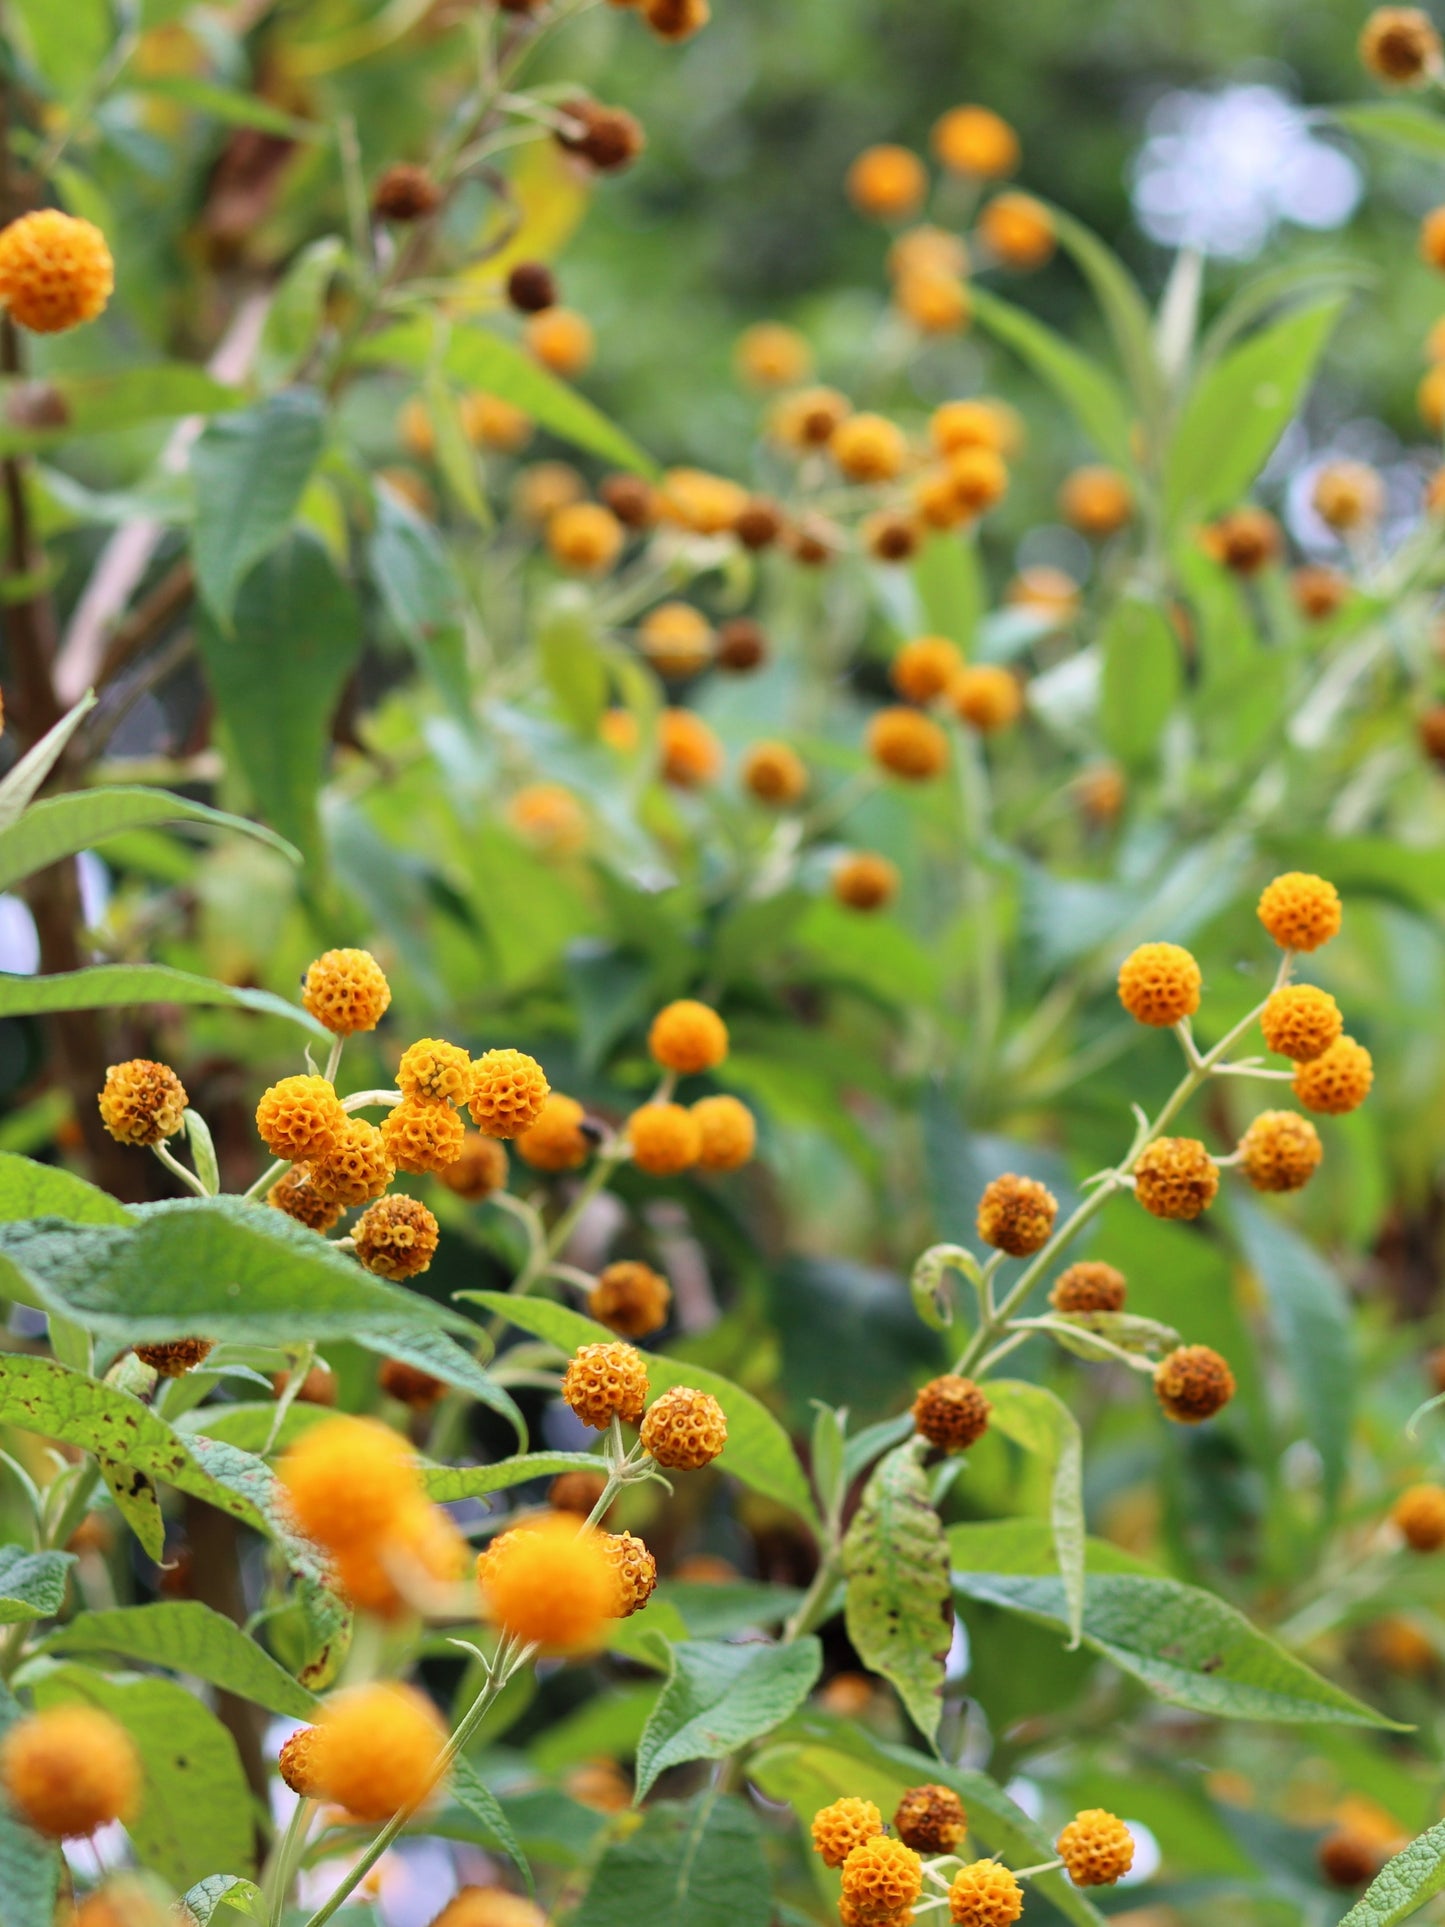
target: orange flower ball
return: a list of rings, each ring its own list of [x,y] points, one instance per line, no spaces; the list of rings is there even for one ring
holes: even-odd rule
[[[1324,879],[1308,873],[1291,872],[1278,876],[1263,890],[1256,912],[1267,933],[1281,949],[1313,952],[1338,935],[1342,920],[1341,902],[1335,886]]]
[[[1101,539],[1117,533],[1132,517],[1134,506],[1132,491],[1126,479],[1117,469],[1100,465],[1078,468],[1066,478],[1060,492],[1059,507],[1065,521],[1080,532],[1094,539]]]
[[[583,1128],[586,1114],[581,1102],[559,1092],[550,1092],[534,1121],[515,1140],[517,1153],[531,1168],[551,1173],[560,1173],[580,1168],[592,1154],[593,1141]]]
[[[551,1512],[503,1534],[479,1557],[478,1570],[487,1615],[505,1634],[553,1653],[577,1653],[594,1645],[607,1623],[618,1616],[623,1602],[618,1578],[598,1530],[578,1527],[576,1516]]]
[[[0,302],[16,323],[32,332],[47,334],[63,332],[97,318],[105,310],[114,286],[114,265],[104,234],[90,222],[49,208],[21,216],[0,231]]]
[[[906,781],[925,781],[937,776],[946,766],[948,759],[948,738],[936,722],[912,709],[896,707],[879,711],[870,722],[867,734],[867,747],[875,763],[888,773]]]
[[[1018,679],[1012,672],[996,664],[976,664],[963,667],[952,681],[949,692],[950,700],[959,719],[984,734],[996,733],[1009,727],[1018,720],[1023,708],[1023,692]]]
[[[592,361],[595,353],[595,337],[591,325],[580,315],[568,309],[554,306],[530,317],[524,329],[525,344],[535,359],[551,372],[565,379],[573,378],[585,371]]]
[[[1198,1012],[1202,987],[1202,973],[1193,955],[1181,946],[1163,942],[1140,945],[1125,959],[1118,976],[1118,995],[1125,1009],[1138,1022],[1158,1029],[1176,1024]]]
[[[366,1823],[377,1824],[424,1805],[438,1786],[447,1729],[432,1702],[414,1688],[392,1682],[358,1687],[337,1696],[324,1709],[316,1729],[315,1776],[326,1798]]]
[[[735,351],[735,364],[744,380],[758,388],[788,387],[807,379],[812,369],[812,352],[804,336],[797,329],[775,322],[761,322],[745,330],[738,340]]]
[[[984,207],[979,218],[979,234],[1002,266],[1017,271],[1028,271],[1043,266],[1052,256],[1056,241],[1054,222],[1047,208],[1033,197],[1018,192],[1008,192],[997,196]]]
[[[658,726],[664,780],[675,788],[690,789],[702,787],[716,780],[722,772],[725,760],[722,745],[708,725],[691,710],[670,707],[660,714]]]
[[[890,665],[890,678],[896,691],[908,702],[924,706],[946,692],[963,666],[963,656],[955,643],[941,636],[924,636],[905,642]]]
[[[699,1100],[690,1108],[701,1133],[701,1147],[698,1162],[702,1169],[719,1173],[731,1172],[740,1168],[752,1158],[756,1144],[756,1124],[752,1114],[740,1100],[729,1094],[717,1094]]]
[[[908,459],[908,441],[899,427],[883,415],[858,412],[838,425],[829,445],[830,454],[848,480],[859,483],[879,483],[895,479],[902,471]]]
[[[652,1175],[663,1177],[677,1175],[698,1163],[702,1147],[701,1126],[692,1112],[677,1104],[656,1102],[641,1106],[628,1120],[627,1129],[633,1160],[640,1169]]]
[[[908,149],[893,144],[880,144],[867,149],[856,158],[847,175],[846,188],[849,198],[860,212],[882,221],[896,221],[914,218],[922,206],[928,190],[928,178],[923,163]]]
[[[988,108],[975,105],[962,105],[949,110],[934,125],[931,137],[932,150],[939,161],[948,170],[982,179],[997,179],[1014,173],[1020,161],[1020,147],[1017,135],[1008,122]]]
[[[681,999],[668,1005],[656,1015],[649,1030],[648,1047],[653,1059],[661,1068],[681,1074],[695,1074],[715,1068],[724,1061],[728,1048],[728,1033],[724,1022],[712,1008],[695,1000]]]
[[[50,1839],[81,1838],[112,1822],[130,1820],[140,1805],[142,1794],[141,1762],[128,1732],[108,1715],[83,1705],[61,1705],[21,1719],[11,1726],[0,1746],[0,1783],[14,1808],[32,1830]]]

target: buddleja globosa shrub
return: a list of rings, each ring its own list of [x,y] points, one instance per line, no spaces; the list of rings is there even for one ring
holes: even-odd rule
[[[0,977],[0,1010],[24,1055],[1,1150],[0,1927],[316,1927],[339,1918],[451,1927],[785,1927],[1195,1920],[1389,1927],[1445,1891],[1438,1785],[1440,1371],[1380,1288],[1438,1162],[1442,717],[1435,632],[1445,488],[1422,450],[1408,502],[1348,451],[1311,458],[1307,517],[1282,517],[1275,453],[1362,278],[1346,262],[1264,273],[1211,312],[1201,261],[1182,253],[1153,312],[1122,262],[1065,211],[1010,184],[1025,162],[1014,128],[979,104],[949,110],[920,154],[887,142],[856,157],[838,199],[889,231],[874,333],[852,367],[776,320],[742,333],[734,371],[764,409],[747,458],[662,468],[577,389],[624,339],[568,304],[565,241],[590,195],[645,158],[643,122],[564,68],[706,52],[707,0],[615,0],[593,44],[563,35],[585,4],[193,9],[20,0],[6,20],[0,275],[8,775],[0,783],[0,885],[31,904],[40,969]],[[1400,96],[1337,110],[1356,136],[1439,154],[1441,46],[1425,14],[1384,8],[1363,24],[1363,65]],[[1080,347],[995,290],[1064,254],[1097,300],[1100,343]],[[1073,567],[1009,564],[1001,529],[1017,514],[1065,524]],[[938,349],[971,328],[997,389],[937,397]],[[1068,471],[1043,475],[1029,452],[1042,412]],[[1438,360],[1418,397],[1431,433],[1445,420]],[[1422,264],[1445,265],[1440,212],[1422,224]]]

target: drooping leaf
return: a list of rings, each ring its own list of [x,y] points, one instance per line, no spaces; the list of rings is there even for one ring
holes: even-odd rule
[[[258,372],[268,385],[293,380],[315,344],[322,326],[328,289],[347,263],[346,249],[338,236],[322,236],[302,251],[287,271],[270,300],[257,357]]]
[[[1082,1642],[1143,1682],[1161,1699],[1216,1717],[1391,1727],[1395,1724],[1332,1684],[1283,1649],[1230,1606],[1207,1592],[1174,1580],[1104,1574],[1087,1578]],[[1067,1606],[1061,1582],[1055,1579],[962,1572],[953,1581],[965,1596],[1021,1614],[1041,1624],[1067,1625]]]
[[[947,637],[969,652],[973,649],[978,626],[986,606],[987,594],[974,541],[967,534],[945,533],[933,535],[922,547],[911,569],[923,620],[928,632]]]
[[[1295,1384],[1298,1408],[1306,1430],[1321,1458],[1326,1506],[1337,1503],[1345,1474],[1356,1378],[1349,1303],[1340,1280],[1309,1243],[1279,1217],[1240,1195],[1231,1201],[1231,1213],[1245,1257],[1263,1285],[1278,1336],[1281,1355]]]
[[[595,735],[597,722],[608,701],[611,685],[607,662],[587,601],[569,595],[560,597],[548,610],[537,630],[536,641],[542,673],[557,707],[578,734],[590,738]]]
[[[1204,517],[1235,504],[1248,490],[1299,406],[1344,304],[1344,296],[1333,295],[1295,310],[1257,332],[1206,371],[1189,396],[1173,438],[1165,471],[1165,512],[1171,527],[1187,516]]]
[[[0,382],[0,455],[33,452],[79,436],[98,434],[191,415],[217,416],[242,405],[241,393],[214,380],[199,367],[180,363],[136,368],[105,375],[57,375],[46,383],[56,391],[61,404],[55,426],[27,427],[25,407],[16,405],[18,382]]]
[[[538,1452],[519,1455],[492,1465],[459,1467],[432,1465],[423,1468],[422,1476],[428,1495],[435,1503],[444,1504],[485,1496],[534,1479],[551,1478],[574,1469],[600,1473],[603,1463],[597,1454],[570,1452]]]
[[[219,982],[162,964],[119,964],[93,966],[49,976],[24,977],[0,975],[0,1016],[36,1015],[49,1012],[96,1009],[122,1009],[150,1004],[231,1005],[263,1015],[284,1018],[324,1040],[331,1035],[303,1009],[268,991]]]
[[[320,541],[302,529],[273,545],[239,588],[232,624],[227,627],[203,612],[198,628],[200,647],[220,711],[251,791],[270,819],[311,857],[317,851],[316,796],[323,776],[332,715],[361,646],[361,619],[355,600]]]
[[[1445,1821],[1423,1833],[1385,1865],[1362,1898],[1346,1913],[1339,1927],[1395,1927],[1415,1914],[1428,1900],[1445,1891]]]
[[[237,593],[251,570],[276,547],[288,530],[322,446],[326,413],[320,396],[312,390],[295,388],[280,391],[256,406],[213,422],[198,440],[189,464],[197,498],[193,542],[197,578],[203,598],[224,630],[229,631]],[[274,659],[281,661],[287,651],[274,650]]]
[[[159,1600],[146,1606],[82,1612],[44,1640],[43,1651],[72,1655],[105,1654],[145,1662],[196,1677],[285,1718],[306,1719],[314,1715],[316,1700],[231,1620],[196,1600]]]
[[[6,1800],[0,1800],[0,1927],[55,1927],[61,1862],[59,1846],[45,1840],[20,1821]],[[24,1711],[8,1687],[0,1682],[0,1740]]]
[[[511,1395],[488,1375],[473,1353],[445,1332],[394,1323],[379,1327],[359,1327],[350,1334],[354,1342],[379,1356],[403,1360],[501,1414],[514,1429],[520,1449],[527,1445],[526,1421]]]
[[[758,1823],[743,1801],[710,1788],[685,1805],[664,1802],[649,1808],[640,1830],[608,1845],[575,1918],[576,1927],[670,1927],[767,1927],[772,1917],[771,1886]]]
[[[957,1571],[1053,1577],[1057,1572],[1057,1557],[1052,1526],[1040,1518],[1016,1518],[959,1523],[949,1527],[947,1534],[952,1564]],[[1161,1577],[1146,1563],[1108,1541],[1087,1536],[1084,1545],[1085,1570],[1089,1573],[1128,1573]]]
[[[790,1645],[729,1644],[715,1641],[688,1641],[670,1647],[671,1673],[644,1730],[637,1752],[637,1799],[644,1800],[662,1771],[695,1759],[720,1759],[765,1736],[803,1704],[822,1670],[822,1649],[817,1639],[808,1636]]]
[[[142,75],[133,77],[128,84],[137,91],[172,102],[229,125],[248,127],[291,141],[320,141],[329,137],[326,126],[288,113],[263,97],[188,77],[161,75]]]
[[[1178,642],[1163,612],[1155,604],[1124,598],[1110,612],[1101,639],[1103,662],[1100,701],[1100,728],[1107,746],[1131,769],[1149,763],[1158,753],[1160,734],[1179,696],[1183,682]]]
[[[951,1639],[952,1613],[947,1543],[915,1445],[911,1441],[889,1452],[871,1476],[844,1540],[845,1612],[848,1634],[863,1663],[893,1684],[919,1729],[933,1741],[941,1715],[945,1665]]]
[[[1114,378],[1064,338],[1021,309],[974,284],[969,293],[978,322],[1022,357],[1058,394],[1102,453],[1126,467],[1132,463],[1129,404]]]
[[[1351,132],[1383,142],[1415,156],[1438,160],[1445,157],[1445,123],[1439,115],[1419,106],[1398,100],[1371,101],[1332,107],[1329,111],[1332,117]]]
[[[656,475],[655,467],[641,450],[590,403],[552,375],[516,345],[478,326],[455,326],[440,353],[440,363],[447,376],[463,388],[490,392],[513,404],[550,432],[608,460],[647,475]],[[368,339],[361,353],[369,361],[423,370],[431,366],[437,351],[431,321],[402,322]]]
[[[1090,230],[1061,207],[1049,205],[1059,243],[1071,255],[1090,284],[1141,414],[1156,419],[1165,400],[1164,380],[1154,342],[1154,329],[1150,312],[1136,281],[1116,254]]]
[[[13,1152],[0,1152],[0,1222],[17,1222],[44,1216],[64,1219],[71,1222],[118,1225],[134,1222],[132,1213],[106,1193],[61,1167],[43,1164]]]
[[[108,837],[151,824],[173,821],[190,821],[251,835],[299,864],[300,853],[264,826],[168,792],[137,787],[113,787],[77,792],[36,802],[17,823],[0,832],[0,890],[5,890],[47,865],[103,842]]]
[[[450,1795],[489,1831],[498,1846],[513,1861],[531,1893],[536,1893],[531,1868],[511,1823],[496,1796],[484,1783],[476,1769],[465,1755],[460,1755],[454,1762],[450,1778]]]
[[[63,1606],[69,1569],[76,1562],[73,1554],[55,1551],[33,1552],[19,1545],[0,1545],[0,1624],[10,1625],[56,1615]]]
[[[782,1426],[758,1399],[721,1376],[691,1362],[644,1351],[652,1394],[683,1384],[710,1393],[722,1405],[728,1421],[728,1443],[718,1464],[745,1484],[791,1509],[816,1529],[819,1523],[808,1482]],[[569,1354],[584,1344],[613,1342],[615,1338],[606,1328],[552,1301],[488,1292],[459,1294]]]
[[[89,691],[21,757],[0,783],[0,830],[6,830],[16,822],[38,792],[87,715],[95,708],[97,700],[94,691]]]
[[[152,1207],[132,1225],[75,1225],[44,1217],[25,1224],[0,1225],[0,1290],[13,1298],[65,1316],[86,1329],[129,1343],[199,1336],[262,1344],[317,1342],[354,1336],[359,1327],[380,1334],[472,1329],[457,1313],[374,1276],[312,1232],[271,1208],[227,1196],[183,1199]]]
[[[80,1665],[61,1664],[42,1672],[33,1684],[37,1704],[43,1708],[79,1701],[107,1714],[127,1730],[141,1759],[142,1803],[127,1828],[142,1865],[182,1892],[218,1866],[249,1866],[255,1845],[249,1793],[234,1739],[213,1712],[183,1686],[156,1677],[106,1676]]]
[[[1083,1443],[1077,1419],[1048,1388],[1020,1381],[989,1381],[986,1394],[992,1408],[990,1423],[1026,1450],[1041,1456],[1051,1468],[1050,1520],[1059,1572],[1068,1606],[1068,1626],[1071,1645],[1078,1645],[1082,1630],[1085,1582],[1085,1527],[1082,1483]]]

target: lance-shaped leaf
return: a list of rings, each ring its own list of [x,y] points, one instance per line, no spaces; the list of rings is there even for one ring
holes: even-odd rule
[[[326,412],[320,395],[299,388],[280,391],[255,407],[214,421],[201,436],[191,456],[190,469],[197,497],[194,548],[197,577],[205,601],[228,630],[237,591],[250,570],[278,544],[287,531],[322,446]]]
[[[941,1717],[945,1664],[951,1640],[952,1614],[947,1539],[929,1498],[928,1482],[912,1442],[890,1452],[872,1474],[843,1544],[843,1565],[846,1578],[845,1614],[849,1638],[866,1666],[891,1681],[920,1730],[933,1740]]]
[[[464,1754],[454,1761],[450,1777],[450,1790],[453,1799],[483,1825],[520,1872],[530,1892],[535,1893],[531,1868],[511,1823],[497,1798],[484,1783],[476,1769]]]
[[[1441,1822],[1422,1834],[1386,1864],[1359,1902],[1344,1917],[1339,1927],[1395,1927],[1415,1914],[1428,1900],[1445,1891],[1445,1822]]]
[[[80,1613],[41,1644],[50,1653],[115,1656],[149,1663],[203,1680],[280,1716],[303,1720],[314,1716],[316,1700],[232,1621],[198,1601],[162,1600],[143,1606]]]
[[[1022,309],[975,285],[970,291],[970,300],[980,324],[1020,355],[1054,389],[1101,451],[1126,467],[1133,463],[1130,434],[1131,412],[1124,393],[1112,376],[1061,336]]]
[[[115,787],[76,792],[34,803],[16,823],[0,832],[0,890],[6,890],[39,869],[130,830],[164,822],[188,821],[250,835],[299,864],[301,854],[282,838],[252,821],[161,790],[138,787]]]
[[[1059,1571],[1067,1604],[1070,1646],[1078,1646],[1082,1634],[1085,1582],[1085,1523],[1082,1485],[1083,1449],[1079,1424],[1065,1405],[1047,1388],[1019,1381],[999,1381],[988,1384],[987,1393],[992,1409],[991,1424],[1026,1450],[1043,1458],[1051,1470],[1050,1519]]]
[[[6,1800],[0,1800],[0,1927],[53,1927],[56,1916],[61,1860],[58,1846],[41,1838],[19,1820]],[[0,1682],[0,1740],[24,1711],[6,1685]]]
[[[697,1759],[720,1759],[765,1736],[799,1708],[815,1684],[822,1666],[822,1646],[809,1636],[790,1645],[729,1644],[711,1641],[688,1641],[670,1647],[671,1674],[648,1719],[637,1751],[637,1799],[644,1799],[663,1770]]]
[[[1216,1717],[1304,1723],[1339,1723],[1398,1729],[1398,1725],[1326,1680],[1257,1629],[1234,1608],[1205,1591],[1173,1580],[1103,1573],[1087,1579],[1082,1642],[1148,1686],[1161,1699]],[[981,1573],[961,1573],[953,1582],[966,1596],[1048,1625],[1067,1625],[1067,1603],[1060,1580]]]
[[[269,991],[219,982],[170,966],[155,964],[115,964],[93,966],[54,975],[29,977],[0,975],[0,1016],[35,1015],[59,1011],[128,1008],[159,1003],[207,1006],[231,1006],[294,1023],[324,1041],[331,1035],[303,1009]]]
[[[740,1927],[767,1927],[773,1916],[771,1885],[758,1821],[740,1799],[709,1789],[684,1806],[665,1802],[650,1808],[640,1830],[612,1843],[605,1852],[575,1918],[575,1927]]]
[[[482,1497],[534,1479],[549,1478],[571,1471],[604,1472],[603,1461],[598,1454],[573,1452],[540,1452],[520,1455],[491,1465],[454,1467],[442,1465],[428,1465],[422,1469],[423,1482],[431,1501],[441,1504]]]

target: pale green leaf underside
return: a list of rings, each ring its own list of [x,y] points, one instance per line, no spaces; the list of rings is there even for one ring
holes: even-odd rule
[[[663,1770],[697,1759],[721,1759],[765,1736],[800,1707],[816,1682],[822,1666],[822,1648],[814,1637],[783,1646],[687,1640],[670,1648],[672,1673],[647,1722],[637,1752],[637,1798],[644,1799]]]
[[[866,1667],[890,1680],[920,1730],[933,1740],[941,1715],[945,1665],[951,1637],[952,1615],[948,1550],[943,1528],[929,1499],[928,1480],[911,1442],[884,1457],[870,1479],[844,1541],[843,1565],[846,1578],[845,1613],[848,1635]]]

